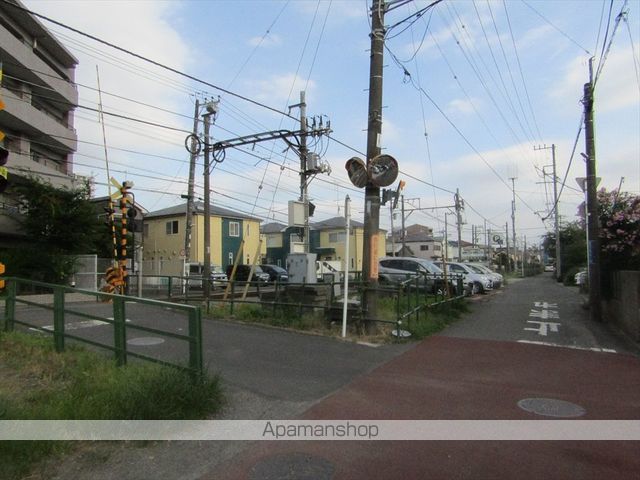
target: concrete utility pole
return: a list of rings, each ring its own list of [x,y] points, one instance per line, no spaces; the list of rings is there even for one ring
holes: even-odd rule
[[[394,229],[394,219],[393,206],[393,202],[392,200],[389,204],[390,218],[391,234],[392,252],[392,256],[396,256],[395,253],[395,241],[394,234],[395,236]]]
[[[193,133],[190,157],[187,199],[186,223],[185,230],[185,244],[184,249],[185,255],[185,264],[190,261],[192,225],[193,221],[194,199],[195,171],[196,168],[197,152],[196,138],[198,134],[199,110],[199,99],[196,99],[195,106],[193,129]]]
[[[511,216],[512,222],[512,233],[514,252],[514,271],[517,271],[517,259],[518,255],[517,250],[516,224],[515,215],[516,208],[515,193],[515,183],[516,177],[511,177],[510,179],[512,183],[512,212]]]
[[[459,189],[456,189],[455,200],[455,204],[457,227],[457,231],[458,253],[458,262],[462,262],[462,249],[461,242],[462,220],[461,212],[462,208],[459,193]]]
[[[552,169],[553,181],[554,203],[554,225],[556,257],[556,266],[554,276],[557,280],[562,278],[561,271],[561,248],[559,228],[559,209],[557,187],[556,160],[556,147],[553,143],[550,148],[546,146],[540,147],[534,147],[534,150],[552,149]]]
[[[210,180],[211,170],[210,166],[211,154],[210,127],[212,122],[211,117],[215,119],[218,109],[218,101],[209,101],[205,106],[207,112],[203,115],[204,123],[204,213],[204,266],[203,270],[204,292],[205,299],[207,303],[207,313],[209,307],[211,266],[211,240],[210,217]]]
[[[300,91],[300,129],[303,133],[300,137],[300,145],[299,149],[300,163],[300,201],[303,202],[304,208],[303,246],[304,253],[309,253],[309,248],[310,244],[309,239],[309,204],[307,186],[307,157],[308,153],[307,144],[307,125],[306,112],[305,91]]]
[[[506,272],[510,271],[510,260],[509,239],[509,226],[507,221],[505,224],[505,240],[506,252],[507,264],[505,267]]]
[[[368,169],[371,160],[381,153],[382,107],[383,82],[384,26],[385,5],[383,0],[372,0],[371,19],[371,34],[369,95],[366,164]],[[370,289],[376,289],[378,282],[378,250],[377,245],[379,226],[380,200],[380,188],[374,185],[370,178],[365,188],[365,202],[364,225],[363,277]],[[371,319],[376,318],[377,308],[375,291],[365,289],[366,318]],[[364,326],[366,332],[371,332],[373,328],[371,321],[365,319]]]
[[[583,102],[584,106],[586,163],[587,209],[588,250],[589,254],[588,262],[589,266],[589,294],[590,318],[594,321],[601,321],[601,293],[600,270],[600,259],[598,203],[596,190],[597,186],[596,173],[596,159],[594,129],[593,98],[593,57],[589,62],[589,82],[584,85],[584,95]]]

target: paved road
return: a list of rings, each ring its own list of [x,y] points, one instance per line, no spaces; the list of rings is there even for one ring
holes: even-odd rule
[[[555,283],[548,275],[513,282],[505,291],[475,302],[470,313],[463,320],[349,384],[307,410],[301,419],[491,419],[509,420],[550,418],[521,409],[519,401],[530,398],[543,398],[568,402],[583,410],[583,419],[640,419],[640,364],[636,347],[617,340],[600,325],[590,324],[577,291]],[[210,472],[203,479],[269,479],[273,478],[358,479],[432,478],[437,479],[536,479],[543,478],[566,479],[637,478],[640,467],[637,442],[507,442],[503,441],[411,442],[268,442],[264,441],[238,455],[225,465]]]
[[[470,313],[442,333],[417,344],[374,348],[272,329],[210,321],[204,324],[205,358],[213,370],[222,373],[230,400],[221,418],[256,419],[524,419],[541,418],[518,407],[520,399],[542,397],[567,401],[583,407],[586,419],[637,419],[640,415],[640,365],[636,347],[616,339],[603,326],[590,324],[577,290],[558,285],[547,275],[512,282],[505,290],[473,301]],[[325,478],[343,479],[446,478],[635,478],[640,468],[637,445],[620,442],[461,442],[177,442],[158,444],[139,449],[115,444],[109,461],[97,463],[91,449],[58,467],[55,478],[102,479],[202,479]],[[178,331],[185,325],[161,312],[150,318],[132,308],[127,316],[133,323],[150,321]],[[108,325],[81,329],[82,334],[108,337]],[[144,347],[148,353],[155,349],[166,352],[167,344]],[[277,476],[278,469],[284,467],[290,477]]]

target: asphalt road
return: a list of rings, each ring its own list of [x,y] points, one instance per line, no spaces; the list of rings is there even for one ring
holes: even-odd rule
[[[637,347],[616,337],[603,325],[591,323],[578,290],[558,285],[548,274],[511,282],[505,289],[470,300],[470,313],[438,335],[416,344],[371,347],[332,339],[269,328],[206,320],[203,325],[205,360],[211,371],[222,375],[229,400],[220,418],[231,419],[343,418],[392,419],[529,419],[533,415],[517,407],[518,400],[534,396],[562,399],[583,406],[591,419],[636,418],[640,407],[640,364]],[[334,479],[383,478],[588,478],[634,478],[640,466],[634,447],[625,442],[428,442],[170,442],[133,448],[128,444],[112,444],[108,460],[95,461],[105,455],[88,449],[52,469],[57,479],[212,479],[277,478],[273,465],[286,467],[292,478],[310,478],[304,466],[327,465]],[[130,324],[153,325],[181,332],[186,322],[170,311],[150,311],[132,306],[127,313]],[[168,341],[161,344],[133,347],[150,354],[184,357],[185,352]],[[99,324],[76,329],[76,333],[110,341],[110,326]],[[98,312],[108,311],[108,305],[87,305],[80,307]],[[130,331],[130,337],[149,337],[149,333]]]

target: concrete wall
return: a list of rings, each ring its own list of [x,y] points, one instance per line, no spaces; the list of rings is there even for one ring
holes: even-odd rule
[[[640,271],[619,271],[614,273],[612,289],[613,291],[613,298],[603,301],[603,319],[615,325],[632,338],[635,342],[640,342]]]

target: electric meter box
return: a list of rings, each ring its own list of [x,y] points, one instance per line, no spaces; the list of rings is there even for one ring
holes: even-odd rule
[[[316,264],[316,254],[308,253],[289,253],[286,262],[289,277],[287,282],[291,284],[295,283],[299,284],[306,283],[317,283]]]

